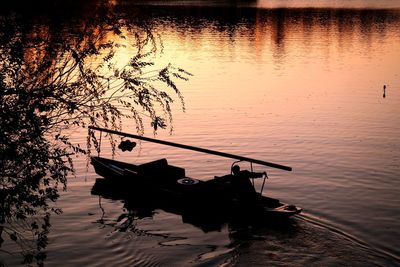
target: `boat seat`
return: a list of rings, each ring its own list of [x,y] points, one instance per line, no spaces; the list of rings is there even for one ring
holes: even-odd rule
[[[185,169],[171,165],[168,164],[167,160],[164,158],[158,160],[139,165],[138,168],[138,173],[140,173],[146,176],[147,175],[164,177],[173,178],[175,179],[185,177]]]
[[[175,178],[179,178],[186,177],[185,170],[184,168],[179,167],[171,165],[169,165],[167,171],[167,176]]]
[[[163,158],[158,160],[157,160],[142,164],[138,166],[138,171],[141,172],[145,172],[151,170],[153,170],[158,168],[163,169],[167,167],[168,165],[167,159]]]

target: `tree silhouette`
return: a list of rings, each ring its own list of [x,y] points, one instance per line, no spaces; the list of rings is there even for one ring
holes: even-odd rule
[[[170,64],[157,70],[154,62],[156,54],[162,46],[158,37],[146,25],[132,26],[123,19],[112,12],[112,6],[106,3],[96,5],[90,13],[85,15],[83,19],[75,17],[53,18],[49,15],[45,19],[29,18],[13,14],[0,17],[0,207],[0,253],[15,253],[4,248],[9,242],[18,244],[26,264],[35,263],[42,266],[45,256],[44,249],[47,244],[47,236],[50,226],[50,217],[52,213],[62,213],[50,203],[57,201],[59,187],[66,188],[67,175],[74,171],[72,155],[76,153],[88,153],[78,144],[73,144],[65,132],[69,127],[84,127],[92,125],[120,130],[123,118],[132,119],[139,134],[144,132],[143,116],[149,117],[154,131],[160,128],[172,127],[172,112],[171,103],[178,98],[183,111],[185,107],[183,97],[176,84],[176,80],[187,80],[191,74]],[[118,55],[120,47],[130,51],[133,55],[123,63]]]

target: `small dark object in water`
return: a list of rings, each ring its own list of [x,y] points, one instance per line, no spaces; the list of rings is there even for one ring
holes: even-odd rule
[[[126,140],[124,141],[123,141],[119,144],[118,148],[122,150],[123,152],[128,151],[132,151],[132,150],[136,145],[136,143],[134,142],[129,141],[131,140]]]
[[[386,96],[386,85],[384,85],[383,88],[383,98],[387,97]]]

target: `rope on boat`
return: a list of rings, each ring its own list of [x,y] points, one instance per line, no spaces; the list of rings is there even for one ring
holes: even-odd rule
[[[265,171],[265,173],[262,185],[260,192],[261,196],[264,188],[265,182],[268,177],[267,173]]]

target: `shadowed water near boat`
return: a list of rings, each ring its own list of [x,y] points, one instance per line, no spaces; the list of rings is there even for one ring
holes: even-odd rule
[[[267,216],[269,217],[251,216],[251,208],[245,213],[239,209],[231,213],[226,213],[225,207],[216,202],[212,205],[207,205],[207,200],[201,202],[191,201],[187,198],[176,200],[188,202],[180,202],[173,201],[157,190],[147,189],[137,183],[116,181],[104,179],[97,179],[91,191],[93,195],[99,195],[99,207],[102,216],[95,222],[115,231],[113,235],[117,233],[133,234],[135,236],[147,236],[147,239],[158,240],[158,248],[153,247],[149,254],[155,256],[159,262],[167,262],[194,265],[205,263],[215,265],[232,264],[236,266],[262,266],[266,264],[276,266],[321,265],[335,265],[339,262],[352,262],[352,266],[391,264],[390,260],[385,263],[384,255],[371,249],[364,243],[335,229],[330,229],[323,223],[318,224],[314,219],[298,218],[290,220],[286,217]],[[219,236],[219,238],[229,238],[229,245],[206,245],[211,251],[198,253],[205,244],[196,238],[196,230],[178,231],[174,228],[168,230],[172,224],[181,224],[180,228],[188,229],[188,225],[201,229],[204,235]],[[180,260],[163,258],[163,254],[170,250],[170,246],[182,247],[189,246],[187,252],[195,254],[191,256],[187,255]],[[110,211],[103,207],[103,202],[108,199],[115,201],[122,201],[121,214],[116,211],[114,219],[106,214]],[[134,257],[125,260],[131,264],[137,264],[138,259]],[[147,220],[154,220],[154,225],[150,226],[142,223]],[[206,194],[202,197],[213,199],[211,194]],[[152,261],[139,263],[146,265]],[[132,237],[135,241],[139,242],[136,237]],[[299,258],[293,262],[293,257]]]
[[[193,217],[196,212],[200,218],[218,219],[222,221],[237,220],[259,221],[282,220],[301,212],[301,208],[291,205],[283,204],[279,200],[263,196],[261,193],[257,193],[249,179],[263,177],[265,183],[266,173],[258,173],[246,171],[235,171],[231,174],[204,181],[186,177],[184,169],[168,164],[166,159],[159,160],[139,165],[130,164],[99,157],[92,157],[91,162],[97,174],[104,177],[104,180],[97,180],[91,192],[100,195],[109,195],[116,198],[135,201],[136,197],[143,200],[139,203],[145,205],[146,200],[151,205],[168,210],[175,210],[176,213]],[[238,165],[234,165],[233,170],[237,169]]]

